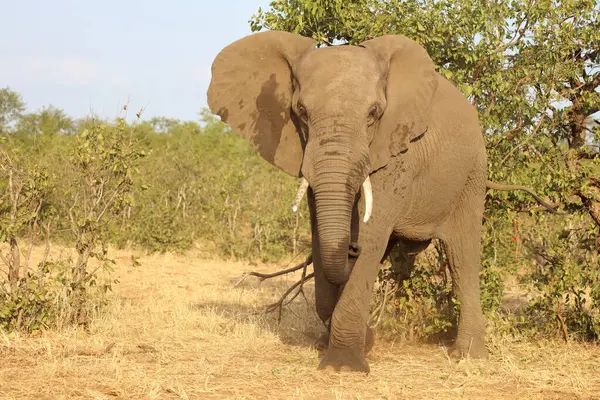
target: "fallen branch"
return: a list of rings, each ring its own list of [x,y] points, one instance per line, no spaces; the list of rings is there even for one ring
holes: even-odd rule
[[[301,269],[303,270],[301,279],[288,288],[278,301],[270,304],[266,307],[263,313],[269,313],[277,310],[279,311],[278,322],[281,322],[282,311],[283,307],[291,303],[298,295],[302,294],[307,301],[303,288],[304,283],[315,277],[314,272],[308,275],[306,274],[308,265],[312,264],[312,254],[311,252],[303,262],[293,267],[269,274],[252,271],[244,274],[240,280],[233,286],[236,287],[244,281],[247,277],[251,276],[258,277],[261,283],[265,280],[291,273]],[[294,290],[296,291],[289,300],[287,299]]]
[[[511,191],[518,190],[526,192],[530,195],[541,205],[550,212],[554,214],[561,215],[566,215],[565,213],[557,211],[554,206],[547,202],[538,195],[531,189],[527,187],[518,185],[506,185],[493,182],[488,180],[486,183],[486,188],[490,189],[502,191]]]
[[[312,253],[307,256],[305,261],[293,267],[282,270],[274,273],[268,274],[256,272],[255,271],[244,273],[238,282],[233,286],[235,287],[239,286],[247,277],[252,276],[259,278],[259,282],[263,282],[265,280],[297,271],[301,269],[305,268],[312,263]]]
[[[278,301],[270,304],[266,307],[264,313],[270,313],[278,310],[278,323],[281,323],[282,311],[283,307],[291,303],[301,292],[306,299],[303,289],[303,284],[313,278],[316,274],[312,273],[311,274],[304,276],[298,281],[290,287],[286,291],[280,298]],[[298,286],[299,288],[290,299],[286,303],[286,299]]]

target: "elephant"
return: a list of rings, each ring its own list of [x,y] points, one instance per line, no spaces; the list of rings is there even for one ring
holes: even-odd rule
[[[210,110],[250,143],[266,161],[301,181],[293,209],[306,194],[311,224],[316,312],[329,331],[327,347],[318,368],[370,372],[366,354],[373,344],[373,333],[367,324],[371,294],[381,263],[399,241],[414,254],[425,249],[432,239],[440,239],[447,255],[455,292],[460,305],[460,314],[452,354],[459,357],[488,358],[484,340],[485,322],[481,306],[479,280],[482,226],[487,179],[487,156],[483,135],[476,110],[455,86],[438,73],[426,50],[416,42],[402,35],[385,35],[354,45],[319,47],[313,39],[282,31],[266,31],[249,35],[225,47],[215,58],[207,98]]]

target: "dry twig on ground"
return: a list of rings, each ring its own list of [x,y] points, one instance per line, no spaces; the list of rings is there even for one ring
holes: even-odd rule
[[[291,303],[300,293],[307,300],[304,292],[303,285],[314,277],[314,273],[308,274],[306,273],[309,265],[312,264],[312,254],[311,252],[303,262],[293,267],[269,274],[261,273],[253,271],[244,274],[240,280],[233,287],[240,285],[248,276],[254,276],[259,278],[261,282],[275,277],[280,276],[300,270],[303,270],[301,279],[288,288],[280,298],[275,302],[270,304],[265,308],[264,313],[270,313],[278,310],[278,322],[281,322],[282,312],[283,307]],[[285,300],[293,293],[293,294],[289,300]]]

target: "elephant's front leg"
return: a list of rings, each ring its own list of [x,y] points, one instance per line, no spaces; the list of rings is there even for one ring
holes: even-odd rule
[[[331,367],[336,370],[347,369],[357,371],[369,372],[369,366],[365,358],[366,351],[372,344],[373,337],[369,334],[367,325],[370,308],[370,299],[381,261],[386,251],[390,232],[381,230],[375,230],[362,226],[359,241],[361,252],[347,282],[335,307],[331,320],[329,346],[320,364],[319,369]],[[369,221],[369,226],[373,227],[378,225],[376,221]]]

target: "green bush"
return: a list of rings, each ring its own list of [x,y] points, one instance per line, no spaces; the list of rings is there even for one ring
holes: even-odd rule
[[[100,285],[100,278],[110,271],[114,262],[107,257],[110,227],[133,202],[132,190],[137,161],[143,154],[136,149],[136,144],[132,139],[133,128],[119,120],[112,125],[90,120],[80,133],[68,141],[52,140],[27,141],[18,133],[2,137],[3,146],[0,150],[0,189],[4,189],[0,196],[0,239],[8,250],[0,249],[0,259],[6,267],[4,279],[0,279],[0,328],[35,331],[43,327],[72,323],[88,325],[89,313],[104,305],[106,291],[110,289],[110,277]],[[77,260],[47,261],[51,229],[54,224],[69,228],[70,240],[77,253]],[[44,259],[35,271],[29,268],[31,248],[43,233],[46,248]],[[43,159],[43,154],[68,154],[68,159]],[[60,177],[45,170],[49,164],[60,168]],[[94,257],[100,264],[93,270],[88,270],[88,261]],[[56,152],[59,146],[64,152]]]
[[[386,291],[391,300],[386,304],[382,304],[389,316],[382,320],[382,326],[388,333],[406,340],[426,339],[435,337],[440,338],[445,337],[458,318],[457,300],[453,295],[452,286],[447,263],[439,241],[435,241],[428,249],[414,260],[404,254],[405,249],[400,244],[392,250],[389,267],[381,270],[379,276],[380,288],[376,297],[386,297]]]
[[[77,294],[83,286],[86,292],[85,313],[89,316],[97,315],[108,304],[107,291],[111,289],[112,281],[108,278],[100,278],[98,271],[92,273],[87,281],[79,281],[75,279],[76,274],[75,263],[71,260],[66,259],[57,261],[41,263],[37,269],[29,271],[26,277],[19,279],[15,290],[11,290],[7,285],[0,285],[0,330],[8,331],[17,330],[34,333],[43,329],[58,328],[63,328],[72,324],[77,319],[80,309],[73,307]]]
[[[290,204],[296,189],[296,182],[268,164],[243,140],[218,121],[205,117],[203,128],[198,123],[173,121],[158,134],[148,122],[137,128],[145,133],[142,141],[149,155],[141,162],[139,178],[136,182],[136,203],[132,209],[127,222],[131,229],[130,241],[153,251],[186,250],[194,243],[203,244],[223,257],[238,259],[280,260],[308,245],[308,221],[305,213],[292,214]]]

